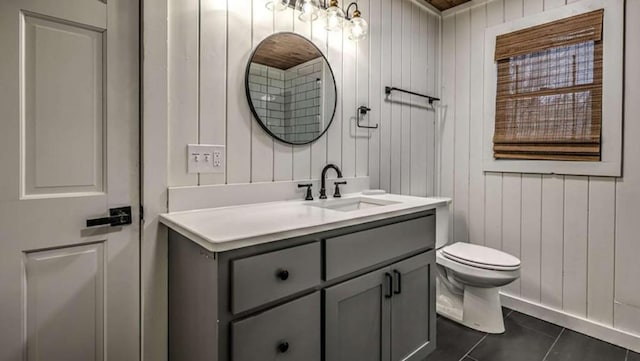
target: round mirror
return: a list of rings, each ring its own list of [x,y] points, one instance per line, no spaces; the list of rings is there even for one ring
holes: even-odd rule
[[[247,66],[245,81],[246,93],[250,107],[258,123],[273,137],[283,142],[291,144],[305,144],[313,142],[326,132],[334,117],[337,91],[333,73],[325,57],[314,44],[302,36],[292,33],[276,33],[263,40],[254,51]]]

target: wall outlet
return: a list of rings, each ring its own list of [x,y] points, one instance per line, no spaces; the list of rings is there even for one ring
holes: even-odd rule
[[[192,144],[187,145],[188,173],[225,173],[225,145]]]

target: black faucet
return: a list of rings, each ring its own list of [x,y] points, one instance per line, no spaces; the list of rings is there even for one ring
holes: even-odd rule
[[[326,193],[326,174],[329,169],[333,169],[336,171],[338,178],[343,178],[342,173],[340,169],[336,165],[332,164],[328,164],[322,169],[321,178],[321,186],[319,199],[325,199],[327,198]]]

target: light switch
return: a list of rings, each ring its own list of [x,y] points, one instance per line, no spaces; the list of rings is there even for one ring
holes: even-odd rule
[[[225,145],[194,144],[189,144],[187,148],[188,166],[188,173],[225,173]]]

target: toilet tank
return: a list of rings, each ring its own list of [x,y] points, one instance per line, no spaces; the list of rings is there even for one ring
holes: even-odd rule
[[[449,204],[451,203],[446,203],[448,204],[436,208],[436,249],[440,249],[449,243]]]

